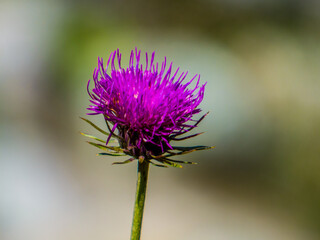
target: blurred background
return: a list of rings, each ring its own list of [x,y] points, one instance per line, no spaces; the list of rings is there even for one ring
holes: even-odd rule
[[[199,72],[203,83],[207,81],[205,98],[201,106],[203,110],[211,112],[195,132],[207,132],[195,139],[186,141],[185,145],[201,144],[217,146],[214,150],[194,153],[179,159],[197,161],[198,165],[175,169],[151,168],[142,235],[142,239],[163,240],[271,240],[300,240],[319,239],[320,235],[320,93],[320,1],[314,0],[157,0],[79,1],[1,0],[0,8],[0,240],[78,240],[129,239],[136,181],[136,163],[120,166],[111,166],[112,158],[94,156],[99,151],[87,144],[79,131],[100,135],[78,118],[85,117],[88,100],[85,86],[92,75],[98,56],[107,58],[111,52],[119,47],[127,67],[130,50],[136,46],[144,52],[156,51],[156,61],[162,61],[164,56],[183,70],[190,70],[190,76]],[[104,127],[100,116],[89,119]]]

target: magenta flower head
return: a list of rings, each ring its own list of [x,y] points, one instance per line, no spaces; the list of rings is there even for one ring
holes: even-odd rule
[[[113,162],[117,164],[129,163],[138,158],[138,175],[131,236],[130,240],[140,240],[142,222],[149,167],[150,164],[161,167],[171,166],[176,167],[183,167],[178,163],[192,163],[173,159],[169,157],[184,154],[199,150],[214,148],[205,146],[182,147],[173,145],[171,141],[181,141],[199,135],[200,133],[184,136],[180,136],[188,133],[202,121],[206,115],[197,117],[201,110],[199,106],[204,96],[205,84],[200,85],[200,76],[196,75],[192,79],[185,81],[188,72],[179,73],[179,68],[173,72],[171,63],[168,68],[166,58],[160,65],[154,62],[155,52],[151,54],[150,63],[147,52],[144,67],[140,60],[141,52],[136,49],[130,53],[129,68],[122,68],[121,63],[121,55],[119,50],[112,52],[105,66],[102,58],[98,58],[98,67],[94,69],[93,77],[94,87],[90,90],[90,80],[88,81],[87,88],[91,103],[88,115],[103,115],[109,133],[100,128],[90,121],[82,118],[97,130],[106,135],[105,140],[83,133],[83,135],[99,142],[88,142],[92,145],[104,151],[98,155],[124,156],[129,155],[129,159],[122,162]],[[112,138],[118,142],[120,146],[113,146],[109,144]]]
[[[141,64],[141,52],[136,49],[131,51],[129,63],[129,67],[125,68],[121,66],[121,56],[119,49],[111,54],[105,66],[102,58],[98,58],[98,67],[94,69],[93,78],[94,85],[91,91],[89,88],[91,81],[88,81],[87,89],[92,103],[88,109],[91,112],[87,115],[101,114],[104,118],[110,133],[105,142],[104,146],[99,146],[112,151],[120,150],[124,154],[132,156],[131,161],[135,159],[150,161],[152,159],[165,164],[173,166],[181,166],[175,162],[183,162],[169,159],[170,156],[183,154],[191,151],[209,149],[204,146],[188,147],[177,147],[172,145],[171,141],[178,141],[199,135],[195,134],[185,137],[179,136],[187,133],[196,127],[206,114],[201,117],[196,117],[201,111],[199,105],[203,99],[206,84],[200,85],[200,75],[196,75],[191,79],[185,82],[188,72],[179,73],[179,68],[174,71],[171,63],[167,69],[167,58],[160,64],[154,62],[155,52],[152,53],[150,59],[146,52],[145,65]],[[111,137],[118,139],[120,148],[118,149],[107,147]],[[194,87],[190,87],[193,83]]]

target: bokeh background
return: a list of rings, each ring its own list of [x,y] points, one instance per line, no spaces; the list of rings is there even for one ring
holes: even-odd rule
[[[203,82],[207,81],[206,95],[201,107],[210,113],[197,130],[207,132],[196,139],[186,141],[185,145],[200,144],[217,146],[214,150],[194,153],[183,158],[200,163],[180,169],[151,168],[142,235],[142,239],[163,240],[271,240],[306,240],[319,238],[320,218],[320,80],[320,1],[314,0],[163,0],[73,1],[1,0],[0,8],[0,240],[46,240],[129,239],[136,181],[136,163],[120,166],[111,166],[112,158],[94,156],[98,151],[87,144],[78,131],[96,133],[78,118],[85,116],[88,103],[86,84],[97,64],[97,56],[106,58],[116,47],[121,50],[126,64],[131,49],[137,47],[143,51],[156,51],[156,61],[162,61],[165,55],[174,65],[193,74],[200,73]],[[89,117],[93,121],[104,127],[101,117]]]

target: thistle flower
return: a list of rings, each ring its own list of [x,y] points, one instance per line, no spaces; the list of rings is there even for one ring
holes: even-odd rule
[[[131,158],[122,162],[114,162],[118,164],[129,163],[138,158],[138,177],[131,235],[131,240],[139,240],[140,238],[149,167],[149,163],[161,167],[171,166],[176,167],[183,167],[178,163],[187,163],[192,164],[194,163],[170,159],[169,157],[212,148],[205,146],[181,147],[172,145],[170,141],[179,141],[200,135],[199,133],[183,137],[178,137],[187,133],[196,127],[204,118],[206,114],[196,120],[194,116],[201,112],[199,106],[204,96],[205,84],[200,86],[200,76],[196,75],[184,84],[188,72],[179,73],[179,68],[172,72],[172,62],[166,71],[166,57],[161,66],[154,62],[155,53],[153,51],[150,60],[146,52],[146,64],[144,68],[140,61],[141,52],[136,49],[131,54],[128,68],[122,68],[121,63],[121,55],[118,50],[111,53],[105,68],[102,58],[98,58],[98,66],[94,71],[93,76],[94,86],[92,90],[89,89],[90,79],[87,85],[87,89],[92,105],[87,109],[91,111],[89,115],[102,114],[110,134],[103,130],[87,119],[82,118],[97,130],[107,136],[105,140],[83,133],[83,135],[102,143],[88,142],[92,145],[104,151],[98,155],[124,156],[128,154]],[[111,138],[116,138],[121,146],[117,147],[108,145]],[[188,88],[195,79],[197,84],[192,88]],[[110,74],[107,73],[110,66]],[[153,162],[155,160],[161,164]]]
[[[200,75],[196,75],[190,80],[184,83],[187,76],[188,72],[183,72],[178,75],[179,68],[174,72],[172,68],[172,61],[166,71],[167,63],[166,57],[161,65],[154,62],[155,52],[151,54],[150,63],[147,52],[145,68],[140,61],[141,52],[136,49],[131,51],[130,59],[128,68],[121,67],[121,56],[119,49],[111,54],[105,67],[102,58],[98,58],[98,67],[94,69],[93,78],[94,86],[92,90],[88,89],[91,81],[89,79],[87,87],[92,105],[87,109],[91,111],[88,115],[94,115],[99,114],[103,115],[110,132],[106,142],[107,146],[111,137],[117,138],[122,152],[133,157],[129,162],[135,159],[146,160],[153,163],[149,160],[154,159],[159,162],[174,166],[181,166],[175,162],[183,162],[168,159],[169,156],[184,154],[191,151],[207,149],[207,147],[201,146],[186,148],[172,146],[171,141],[178,141],[199,135],[200,133],[185,137],[179,138],[180,135],[187,133],[196,127],[201,120],[206,116],[204,115],[196,121],[193,117],[202,111],[198,106],[202,102],[206,83],[200,86]],[[194,80],[196,83],[193,88],[188,88]],[[106,73],[110,67],[110,74]],[[111,123],[114,127],[109,127]]]

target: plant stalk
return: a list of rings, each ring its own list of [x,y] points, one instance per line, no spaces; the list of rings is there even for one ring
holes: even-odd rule
[[[149,162],[145,161],[138,161],[138,175],[136,191],[136,196],[134,208],[132,227],[130,240],[140,240],[141,231],[144,207],[147,186],[148,176],[149,166]]]

